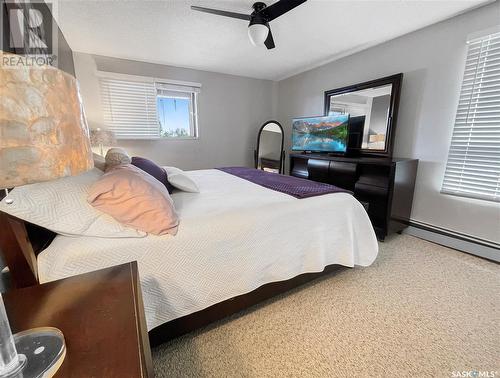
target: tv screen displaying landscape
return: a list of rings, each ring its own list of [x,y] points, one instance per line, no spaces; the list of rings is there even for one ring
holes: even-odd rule
[[[347,148],[348,136],[349,114],[344,114],[336,113],[328,116],[292,119],[292,150],[297,151],[337,152],[345,152]]]

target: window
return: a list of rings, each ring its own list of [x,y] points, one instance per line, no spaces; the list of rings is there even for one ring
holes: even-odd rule
[[[161,83],[157,83],[156,87],[157,91],[157,111],[161,137],[174,138],[182,138],[197,137],[197,118],[196,114],[197,96],[198,90],[194,87],[190,87]]]
[[[164,82],[164,80],[142,77],[104,73],[100,73],[100,85],[104,119],[108,129],[113,131],[118,139],[157,139],[161,138],[182,139],[196,138],[198,134],[197,115],[197,98],[201,85],[194,83]]]
[[[500,202],[500,30],[469,41],[466,64],[452,138],[442,189],[442,193],[483,199]]]

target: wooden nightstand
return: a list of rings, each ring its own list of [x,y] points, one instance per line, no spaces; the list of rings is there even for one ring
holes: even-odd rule
[[[3,295],[13,333],[34,327],[49,326],[59,328],[63,333],[66,341],[67,353],[64,362],[55,377],[153,377],[152,361],[136,261],[113,267],[48,283],[11,291]]]

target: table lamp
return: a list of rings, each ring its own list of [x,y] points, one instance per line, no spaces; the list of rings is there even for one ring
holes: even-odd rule
[[[104,157],[103,146],[114,146],[116,143],[115,135],[112,131],[106,130],[100,128],[95,129],[90,129],[90,140],[92,146],[98,146],[100,149],[100,155]]]
[[[66,176],[77,175],[94,167],[89,137],[89,131],[84,113],[76,79],[54,67],[44,66],[31,66],[21,57],[15,56],[17,62],[26,62],[15,67],[0,65],[0,188],[11,188],[31,183],[51,180]],[[27,330],[12,335],[2,298],[0,297],[0,377],[50,377],[55,373],[64,359],[66,348],[63,333],[56,328],[44,327]],[[7,55],[13,55],[0,52],[0,59]]]

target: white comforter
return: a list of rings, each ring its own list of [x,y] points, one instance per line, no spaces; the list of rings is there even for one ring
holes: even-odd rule
[[[304,199],[298,199],[273,191],[218,170],[202,170],[186,172],[199,185],[200,193],[177,192],[172,196],[181,221],[178,234],[174,237],[170,236],[119,239],[57,236],[50,246],[38,256],[40,281],[46,282],[127,262],[137,260],[139,269],[148,328],[149,330],[165,322],[194,312],[241,294],[247,293],[269,282],[289,279],[302,273],[322,271],[325,266],[332,264],[369,266],[377,256],[378,246],[372,226],[363,207],[350,194],[338,193]]]

